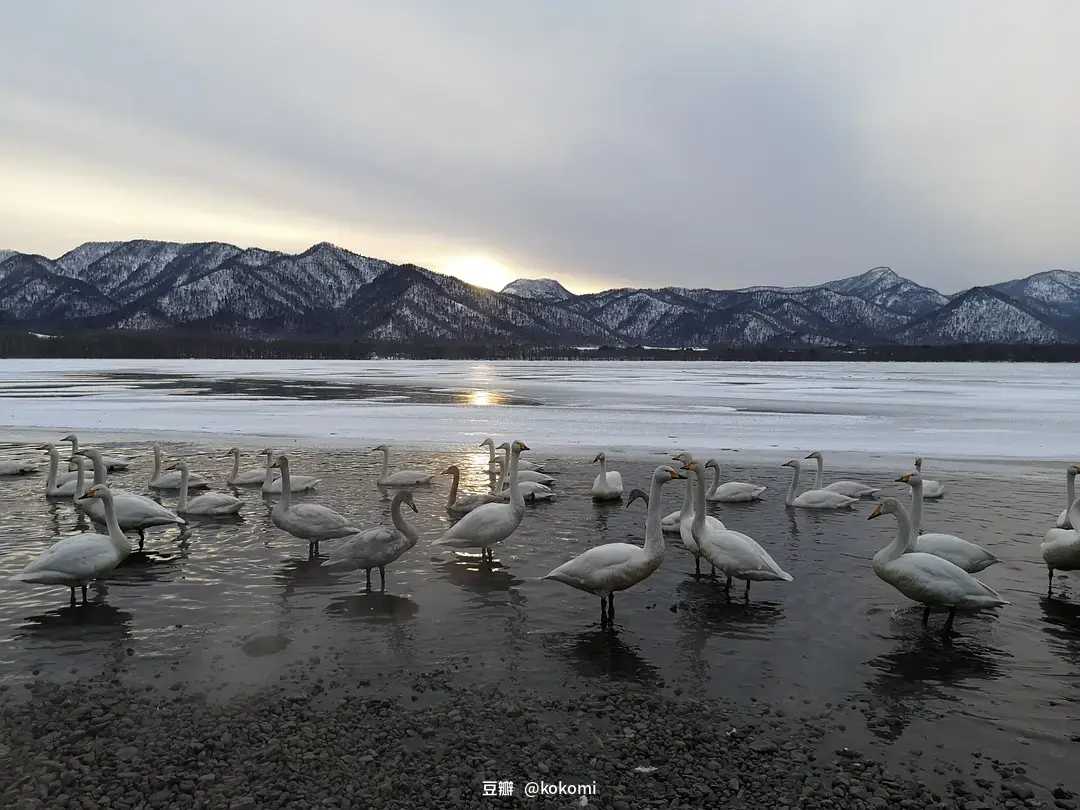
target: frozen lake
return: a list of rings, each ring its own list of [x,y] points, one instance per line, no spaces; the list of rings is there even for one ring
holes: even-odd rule
[[[686,363],[608,362],[5,360],[0,369],[0,424],[20,433],[29,428],[72,428],[130,439],[149,432],[172,431],[179,438],[218,434],[291,437],[324,447],[354,446],[385,441],[430,448],[470,443],[490,434],[524,436],[531,444],[553,452],[599,446],[630,455],[662,451],[674,445],[718,452],[731,447],[768,460],[789,451],[816,448],[860,454],[905,456],[918,453],[939,458],[1064,459],[1062,455],[1080,446],[1076,391],[1080,389],[1080,367],[1073,364]]]

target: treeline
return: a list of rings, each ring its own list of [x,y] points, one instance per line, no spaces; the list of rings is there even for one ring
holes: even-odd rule
[[[603,346],[595,348],[555,347],[506,344],[451,344],[417,343],[405,345],[367,341],[318,340],[293,338],[265,339],[218,333],[198,333],[180,330],[155,332],[109,330],[62,333],[43,338],[24,331],[0,331],[0,358],[120,358],[155,359],[212,358],[223,359],[362,359],[385,358],[424,359],[587,360],[726,361],[845,361],[988,362],[1080,362],[1080,345],[1033,346],[988,344],[941,346],[807,347],[765,347],[745,348],[713,347],[703,350]]]

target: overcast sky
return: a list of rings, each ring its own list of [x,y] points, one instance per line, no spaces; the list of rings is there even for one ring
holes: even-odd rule
[[[34,2],[6,7],[0,76],[0,246],[55,256],[86,239],[216,240],[295,251],[324,239],[368,255],[423,264],[493,286],[514,276],[556,276],[577,292],[615,286],[790,284],[826,280],[881,265],[946,291],[1080,263],[1080,5],[1070,2],[782,3],[474,2],[470,3],[244,2]]]

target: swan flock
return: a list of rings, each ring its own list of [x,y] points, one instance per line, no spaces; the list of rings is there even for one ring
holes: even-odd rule
[[[308,542],[309,559],[324,561],[328,571],[364,571],[368,590],[374,568],[380,572],[380,588],[386,589],[386,568],[416,547],[422,536],[402,510],[419,511],[416,493],[450,475],[450,493],[443,507],[450,524],[429,542],[449,554],[477,553],[483,566],[493,565],[495,550],[521,527],[532,506],[570,496],[557,487],[557,471],[521,458],[530,448],[525,442],[484,440],[480,446],[489,450],[481,472],[490,479],[489,491],[465,492],[461,486],[471,468],[463,461],[438,470],[391,469],[389,445],[374,448],[382,457],[376,488],[393,491],[388,525],[368,526],[307,497],[327,475],[300,475],[291,471],[289,455],[267,447],[263,465],[241,469],[242,450],[231,447],[222,460],[230,462],[219,479],[236,493],[238,487],[259,487],[268,502],[270,523],[285,534]],[[614,622],[614,594],[644,582],[664,563],[669,537],[694,560],[693,577],[701,578],[701,561],[708,563],[719,594],[728,601],[734,580],[744,583],[743,599],[749,603],[751,582],[791,584],[795,580],[759,541],[727,524],[766,496],[767,487],[749,482],[722,481],[720,462],[683,452],[654,468],[645,489],[633,489],[627,495],[626,509],[640,498],[646,505],[642,544],[620,542],[596,544],[535,580],[557,582],[601,599],[601,626]],[[152,444],[153,468],[147,486],[154,496],[123,490],[108,481],[109,472],[125,469],[136,460],[85,447],[70,433],[71,455],[62,455],[52,442],[37,446],[48,458],[44,497],[71,500],[96,529],[64,537],[33,559],[14,579],[28,584],[68,586],[73,605],[80,589],[85,603],[87,584],[107,576],[133,553],[127,532],[137,532],[141,552],[147,527],[176,525],[182,533],[197,531],[199,520],[243,519],[244,502],[234,494],[212,491],[214,475],[192,473],[187,459],[165,460],[159,446]],[[911,489],[911,509],[893,497],[877,499],[882,487],[846,479],[826,483],[821,450],[782,463],[792,472],[784,503],[788,509],[849,513],[867,498],[876,504],[868,519],[894,516],[897,536],[873,556],[871,567],[878,578],[923,608],[923,625],[935,609],[949,612],[943,630],[951,634],[956,612],[1000,608],[1010,603],[975,575],[999,562],[998,557],[973,539],[922,530],[924,499],[944,496],[944,484],[922,478],[922,457],[915,460],[914,469],[893,479]],[[1066,470],[1067,507],[1047,531],[1041,547],[1052,595],[1054,571],[1080,570],[1080,502],[1074,495],[1079,465]],[[600,467],[587,494],[599,513],[624,499],[623,478],[601,450],[591,460]],[[39,466],[27,460],[0,461],[0,476],[34,475]],[[661,507],[664,487],[677,487],[683,501],[680,510],[665,514]],[[816,476],[811,489],[799,491],[802,462],[816,463]],[[711,505],[724,505],[727,522],[707,513]],[[171,493],[176,505],[167,508],[158,493]],[[331,544],[325,558],[319,554],[322,541]]]

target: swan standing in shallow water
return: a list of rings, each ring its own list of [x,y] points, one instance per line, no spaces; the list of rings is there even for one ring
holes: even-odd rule
[[[994,555],[980,546],[953,535],[938,533],[921,534],[922,525],[923,495],[924,483],[918,473],[910,473],[898,477],[897,482],[907,483],[911,487],[912,495],[911,525],[914,536],[913,547],[915,551],[930,553],[948,560],[969,573],[976,573],[999,561]]]
[[[859,500],[828,489],[812,489],[796,495],[801,472],[801,462],[795,459],[788,459],[781,465],[793,468],[793,475],[789,489],[785,498],[785,505],[801,508],[814,509],[839,509],[853,506]]]
[[[517,475],[517,465],[520,454],[529,448],[524,442],[514,441],[510,446],[510,498],[509,503],[492,503],[481,505],[463,517],[434,541],[434,545],[445,545],[455,549],[480,548],[483,560],[492,561],[491,547],[509,537],[518,527],[525,513],[525,505]]]
[[[476,493],[459,495],[460,470],[457,465],[450,465],[442,474],[452,476],[451,485],[446,506],[447,511],[453,514],[465,514],[485,503],[490,503],[496,500],[495,495],[488,493]],[[411,504],[415,512],[415,506]]]
[[[296,537],[309,540],[309,556],[318,555],[320,541],[338,538],[357,533],[361,530],[348,524],[346,518],[334,510],[318,504],[306,503],[292,504],[291,499],[292,492],[288,457],[280,454],[272,467],[280,470],[282,485],[281,497],[271,511],[271,520],[275,526]]]
[[[420,470],[404,469],[389,473],[389,460],[390,450],[389,446],[384,444],[373,448],[372,452],[382,452],[383,456],[381,473],[377,483],[378,487],[391,487],[425,485],[432,483],[433,475]]]
[[[709,459],[705,464],[705,468],[711,468],[715,471],[712,486],[706,495],[706,500],[710,502],[735,503],[742,503],[760,500],[767,487],[745,482],[730,481],[720,485],[720,479],[721,475],[720,466],[716,459]]]
[[[700,577],[700,551],[690,530],[695,514],[694,490],[696,473],[689,471],[681,509],[676,512],[670,513],[663,518],[661,524],[663,530],[667,522],[674,520],[674,532],[668,532],[679,535],[684,548],[695,558],[695,577]],[[723,530],[725,527],[721,520],[707,514],[704,519],[708,525],[717,530]],[[686,452],[673,456],[673,460],[680,461],[685,468],[694,460],[691,454]],[[634,489],[631,493],[631,498],[638,497],[645,497],[643,491]],[[715,576],[715,566],[712,570],[712,576]]]
[[[644,548],[628,543],[610,543],[594,547],[551,571],[544,578],[558,581],[588,593],[599,596],[601,600],[601,626],[614,621],[614,593],[628,588],[644,580],[659,568],[663,560],[665,545],[660,523],[661,488],[666,482],[685,477],[671,467],[660,466],[655,469],[651,478]]]
[[[694,513],[691,521],[682,523],[682,533],[684,545],[689,535],[701,555],[717,569],[723,572],[727,578],[725,592],[729,593],[732,578],[746,581],[744,599],[749,599],[751,581],[792,581],[793,577],[782,569],[765,550],[751,536],[723,527],[718,529],[705,520],[705,495],[704,468],[698,461],[692,461],[685,465],[686,470],[694,474]]]
[[[1069,511],[1075,498],[1075,479],[1080,470],[1080,465],[1073,464],[1068,466],[1066,474],[1066,492],[1067,500],[1065,508],[1060,514],[1056,522],[1056,528],[1061,529],[1080,528],[1079,526],[1072,522],[1069,516]]]
[[[815,484],[815,490],[823,489],[841,494],[856,499],[874,496],[880,492],[880,488],[875,488],[857,481],[847,480],[836,481],[824,487],[822,486],[823,468],[823,453],[816,450],[807,455],[806,459],[816,459],[817,469]]]
[[[261,490],[263,494],[281,494],[283,490],[283,477],[275,475],[276,466],[273,464],[274,452],[273,448],[265,448],[259,453],[266,456],[266,465],[264,472]],[[289,491],[293,493],[303,492],[312,490],[320,483],[321,479],[306,475],[292,475],[289,480]]]
[[[1052,591],[1053,574],[1055,570],[1080,570],[1080,530],[1055,528],[1047,531],[1040,549],[1048,568],[1048,597]],[[1080,526],[1080,498],[1073,501],[1068,512],[1068,517],[1072,527]]]
[[[487,447],[489,454],[489,467],[495,465],[499,458],[496,454],[494,440],[489,437],[482,441],[479,446],[482,447]],[[544,465],[532,463],[524,459],[519,459],[519,472],[524,471],[543,472]]]
[[[545,485],[530,481],[524,481],[518,476],[518,485],[524,500],[528,503],[543,501],[553,501],[555,492]],[[494,488],[494,496],[495,500],[506,502],[510,498],[507,482],[507,465],[503,458],[499,457],[494,460],[499,469],[497,482]]]
[[[170,467],[168,471],[162,471],[162,454],[159,446],[155,443],[152,448],[154,457],[153,471],[149,483],[149,487],[155,489],[179,489],[181,484],[181,475],[180,471]],[[190,474],[188,481],[188,489],[209,488],[209,482],[203,477],[197,474]]]
[[[621,474],[616,471],[608,471],[606,464],[606,455],[603,451],[594,456],[593,463],[600,463],[600,471],[594,480],[591,491],[591,496],[594,501],[617,500],[621,499],[623,495],[623,485]]]
[[[923,497],[926,499],[937,499],[943,497],[945,493],[945,486],[938,481],[929,479],[922,479],[923,487]],[[917,473],[921,476],[923,461],[923,457],[916,457],[914,461],[914,466]]]
[[[127,470],[130,464],[130,459],[124,456],[107,456],[103,455],[103,458],[107,472],[120,471]],[[80,454],[80,447],[78,438],[76,434],[72,433],[60,438],[61,442],[71,442],[71,455],[75,456]]]
[[[85,469],[86,459],[81,456],[73,457],[73,461],[77,466],[77,472],[59,474],[59,453],[53,444],[43,444],[38,449],[46,450],[49,455],[49,466],[46,483],[46,498],[80,498],[85,489]]]
[[[175,524],[180,527],[187,523],[184,519],[150,498],[110,487],[113,505],[118,524],[123,531],[137,530],[139,537],[139,549],[142,550],[144,543],[144,530],[149,527]],[[75,502],[78,507],[82,509],[98,524],[105,524],[107,516],[105,512],[104,503],[99,499],[81,499]],[[79,455],[90,459],[94,468],[94,486],[105,485],[106,471],[101,453],[94,449],[83,449]]]
[[[87,491],[85,497],[102,501],[108,533],[102,534],[90,532],[64,537],[32,561],[12,579],[32,584],[67,585],[71,590],[71,605],[76,603],[75,588],[81,587],[83,604],[87,602],[87,583],[108,574],[131,553],[131,546],[118,524],[111,493],[107,485],[95,485]]]
[[[181,475],[177,509],[178,514],[213,516],[232,515],[238,513],[243,503],[240,499],[230,495],[212,492],[203,494],[189,500],[188,494],[190,473],[186,462],[181,460],[172,465],[169,469],[179,471]]]
[[[867,518],[874,519],[884,514],[894,514],[897,520],[897,534],[894,540],[875,554],[872,565],[876,575],[909,598],[924,605],[923,626],[928,623],[931,607],[948,607],[949,614],[943,630],[947,635],[952,629],[956,610],[978,610],[997,607],[1009,604],[994,590],[955,564],[939,556],[913,550],[913,528],[908,513],[895,498],[885,498]]]
[[[231,471],[226,479],[226,483],[233,486],[261,485],[264,481],[266,476],[265,470],[260,468],[248,468],[241,471],[239,466],[241,451],[237,446],[229,449],[223,460],[232,460],[232,466]],[[270,460],[267,460],[267,468],[270,464]]]
[[[415,546],[419,536],[415,529],[407,522],[401,512],[402,503],[408,505],[414,512],[418,512],[411,491],[401,490],[396,493],[391,504],[392,527],[380,526],[345,538],[337,545],[325,567],[331,570],[366,570],[366,589],[371,590],[371,569],[378,568],[380,575],[380,590],[385,590],[385,568]]]

